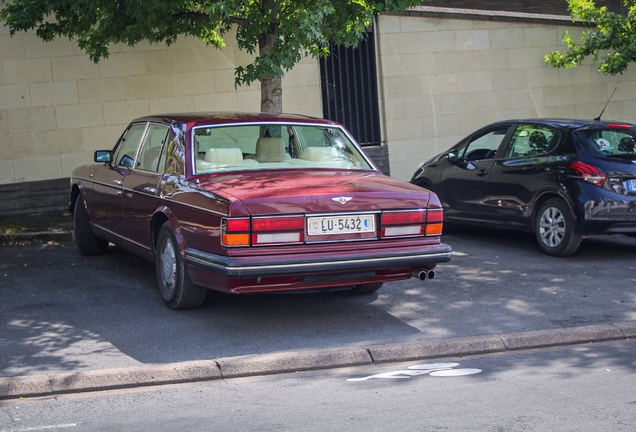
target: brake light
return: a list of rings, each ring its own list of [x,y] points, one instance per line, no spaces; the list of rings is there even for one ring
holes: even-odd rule
[[[302,243],[304,240],[304,230],[305,220],[304,216],[293,216],[289,217],[265,217],[253,218],[252,223],[252,245],[280,244],[293,243]]]
[[[425,235],[426,210],[422,209],[417,210],[403,211],[386,211],[382,213],[381,220],[382,227],[380,232],[381,238],[386,238],[410,236],[420,236]]]
[[[632,126],[628,124],[607,124],[608,128],[613,129],[628,129]]]
[[[583,181],[590,184],[601,187],[604,183],[606,179],[605,173],[599,168],[593,165],[583,162],[577,161],[570,164],[569,168],[577,173],[574,175],[570,174],[569,177],[574,179]]]

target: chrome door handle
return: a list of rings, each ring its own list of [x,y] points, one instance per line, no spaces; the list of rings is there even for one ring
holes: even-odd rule
[[[113,180],[113,183],[119,186],[123,185],[123,181],[122,180],[118,180],[117,179]]]

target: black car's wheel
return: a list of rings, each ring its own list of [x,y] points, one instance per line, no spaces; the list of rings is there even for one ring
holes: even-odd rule
[[[376,283],[372,283],[356,285],[352,287],[352,292],[356,294],[370,294],[375,292],[382,288],[383,284],[382,282],[378,282]]]
[[[76,245],[81,253],[85,255],[97,255],[105,253],[108,249],[108,244],[109,242],[96,236],[91,228],[81,196],[78,196],[75,203],[73,216],[74,224],[74,235]]]
[[[577,249],[581,241],[581,235],[576,232],[575,227],[574,218],[566,203],[562,199],[553,198],[545,202],[540,208],[535,221],[535,234],[539,245],[543,251],[547,254],[555,256],[565,256],[573,254]]]
[[[178,248],[178,244],[170,223],[166,222],[161,228],[158,235],[155,258],[156,271],[159,288],[162,296],[167,306],[173,309],[182,309],[195,308],[201,306],[205,299],[207,290],[194,284],[191,280],[186,271],[184,263]]]

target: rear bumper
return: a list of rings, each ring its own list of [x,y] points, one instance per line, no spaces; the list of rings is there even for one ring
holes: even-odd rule
[[[267,257],[253,257],[241,258],[216,255],[202,251],[189,248],[185,249],[185,260],[188,265],[230,278],[298,275],[303,274],[319,274],[341,272],[353,272],[412,267],[432,267],[436,264],[451,261],[451,246],[443,244],[437,244],[416,248],[406,248],[400,251],[392,250],[387,251],[383,250],[367,251],[353,255],[329,256],[325,254],[303,255],[278,255]]]

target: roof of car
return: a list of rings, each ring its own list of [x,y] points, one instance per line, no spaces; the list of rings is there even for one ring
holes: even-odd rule
[[[261,113],[239,112],[184,112],[182,113],[170,113],[151,115],[138,118],[133,121],[157,121],[168,122],[202,124],[239,123],[243,122],[281,122],[314,123],[329,125],[339,125],[337,122],[298,114],[283,114]]]
[[[623,121],[612,121],[590,120],[559,118],[527,118],[525,119],[511,119],[494,123],[492,125],[515,123],[532,123],[537,124],[537,123],[549,125],[555,127],[561,127],[576,128],[593,125],[599,125],[599,126],[611,124],[631,124]]]

